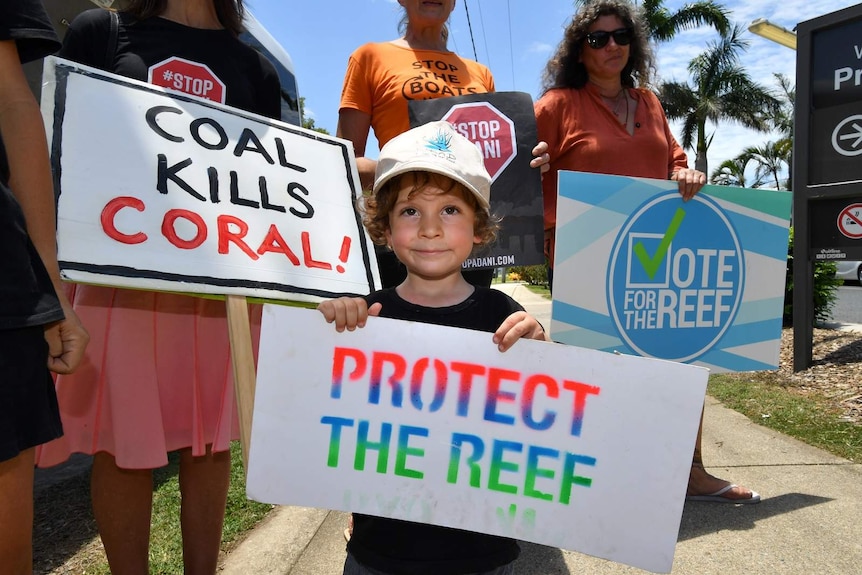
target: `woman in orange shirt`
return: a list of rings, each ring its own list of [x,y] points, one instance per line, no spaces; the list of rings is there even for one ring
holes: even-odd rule
[[[388,42],[364,44],[351,54],[345,76],[340,105],[336,135],[353,142],[362,189],[371,189],[377,161],[365,156],[368,134],[372,127],[381,149],[391,138],[409,130],[408,101],[494,92],[495,86],[490,70],[482,64],[459,56],[447,49],[448,29],[446,24],[455,6],[455,0],[441,0],[437,2],[424,2],[420,0],[398,0],[404,12],[399,28],[404,36]],[[394,287],[406,279],[406,270],[389,250],[384,248],[376,250],[383,288]],[[472,270],[464,273],[465,279],[476,285],[490,286],[492,270]],[[533,151],[532,167],[541,167],[545,172],[548,158],[545,145],[540,143]]]
[[[543,178],[545,245],[550,264],[549,275],[552,279],[557,195],[557,170],[567,170],[659,179],[670,179],[678,182],[680,193],[686,201],[695,195],[707,181],[704,173],[687,167],[687,156],[673,137],[660,102],[648,88],[653,58],[646,31],[633,6],[624,0],[600,0],[588,4],[572,19],[556,52],[547,65],[544,78],[545,92],[535,105],[539,140],[549,143],[550,173]],[[688,499],[735,503],[756,503],[761,499],[757,493],[706,473],[702,462],[699,429],[687,494]]]

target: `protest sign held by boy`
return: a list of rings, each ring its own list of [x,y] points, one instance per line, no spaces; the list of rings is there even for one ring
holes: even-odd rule
[[[490,179],[478,149],[446,122],[432,122],[405,132],[389,141],[380,152],[372,195],[366,198],[362,207],[363,221],[374,243],[390,248],[407,269],[407,277],[400,285],[371,294],[365,298],[340,298],[323,302],[318,308],[339,332],[365,326],[369,315],[493,332],[492,341],[503,352],[521,338],[546,340],[542,326],[509,296],[497,290],[470,285],[461,274],[462,265],[475,249],[494,241],[498,223],[489,212]],[[478,573],[498,575],[509,574],[520,550],[512,539],[436,526],[356,514],[344,574],[451,573]]]

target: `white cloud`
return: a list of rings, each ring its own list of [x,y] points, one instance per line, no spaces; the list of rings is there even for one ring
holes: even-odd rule
[[[550,44],[542,42],[534,41],[529,46],[527,50],[530,53],[546,54],[550,54],[554,51],[556,47]]]

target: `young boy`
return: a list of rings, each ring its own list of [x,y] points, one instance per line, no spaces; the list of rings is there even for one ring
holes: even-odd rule
[[[461,276],[461,266],[475,247],[493,242],[498,225],[489,213],[490,179],[478,149],[446,122],[432,122],[404,133],[389,141],[380,152],[372,195],[365,200],[363,220],[374,243],[391,248],[407,269],[407,278],[395,288],[384,289],[365,298],[340,298],[321,303],[318,308],[339,332],[364,326],[369,315],[493,332],[492,342],[505,352],[520,338],[546,339],[542,327],[518,303],[498,290],[473,286]],[[470,574],[505,575],[513,572],[513,563],[520,551],[517,543],[512,539],[417,523],[355,514],[344,575],[455,575]]]

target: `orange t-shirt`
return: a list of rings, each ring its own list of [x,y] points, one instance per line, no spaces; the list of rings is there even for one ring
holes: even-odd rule
[[[659,179],[667,179],[676,171],[687,166],[687,157],[671,132],[661,104],[653,93],[644,89],[629,89],[629,95],[637,100],[634,134],[630,134],[604,103],[595,87],[589,83],[582,89],[550,89],[534,105],[537,122],[538,140],[549,144],[550,171],[543,176],[544,220],[545,230],[555,228],[557,196],[557,171],[566,170]]]
[[[461,58],[456,53],[431,50],[415,50],[387,42],[364,44],[350,56],[343,86],[340,108],[354,109],[370,114],[372,128],[381,147],[392,138],[409,129],[407,101],[494,92],[493,78],[488,68],[474,61]]]

